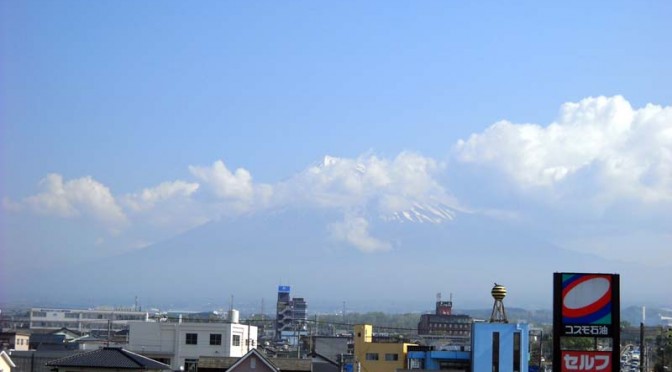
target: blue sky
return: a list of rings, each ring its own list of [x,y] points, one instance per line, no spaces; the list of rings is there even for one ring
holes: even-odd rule
[[[84,257],[104,256],[157,243],[212,219],[283,205],[306,204],[339,208],[319,198],[330,193],[348,196],[342,224],[364,235],[343,234],[345,242],[359,247],[387,247],[384,237],[369,237],[368,220],[352,211],[379,199],[380,210],[432,199],[458,210],[520,217],[564,247],[608,255],[614,239],[634,246],[644,241],[652,248],[648,262],[670,261],[671,181],[672,40],[669,30],[672,6],[669,2],[563,2],[559,4],[482,2],[198,2],[62,2],[8,1],[0,3],[0,178],[2,249],[12,259],[25,250],[44,257]],[[353,189],[345,170],[359,163],[387,175]],[[311,167],[322,162],[326,154],[342,160],[332,173],[311,177]],[[294,188],[319,196],[306,201],[287,190]],[[411,166],[422,183],[398,176]],[[616,258],[627,260],[628,247],[622,247]],[[613,238],[608,231],[622,231],[628,238]]]

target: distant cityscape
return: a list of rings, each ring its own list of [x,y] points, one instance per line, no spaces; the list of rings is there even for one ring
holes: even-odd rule
[[[495,301],[492,309],[454,312],[452,296],[445,300],[439,292],[436,296],[433,311],[422,313],[388,314],[382,312],[348,313],[343,302],[341,312],[327,314],[309,311],[309,299],[292,296],[290,285],[279,285],[274,313],[261,312],[242,314],[233,305],[233,298],[229,309],[198,312],[165,310],[143,308],[136,297],[134,306],[113,308],[105,307],[87,309],[44,307],[3,309],[0,318],[2,329],[0,344],[3,351],[12,362],[16,371],[51,371],[57,364],[88,353],[106,351],[105,358],[119,358],[132,352],[147,359],[147,363],[158,363],[158,369],[181,371],[235,371],[238,362],[252,358],[283,371],[360,371],[379,372],[409,369],[424,370],[486,371],[492,363],[512,363],[514,370],[550,371],[552,367],[551,339],[553,314],[550,310],[528,311],[512,307],[504,310],[505,287],[497,285],[491,290]],[[643,333],[654,342],[672,327],[672,311],[668,309],[648,309],[648,320],[646,308],[633,308],[622,310],[622,363],[625,370],[640,362],[639,339]],[[512,347],[513,359],[497,359],[503,350],[493,354],[492,334],[499,334],[498,348]],[[655,355],[650,350],[645,363],[655,365]],[[480,354],[495,355],[489,359],[475,358]]]

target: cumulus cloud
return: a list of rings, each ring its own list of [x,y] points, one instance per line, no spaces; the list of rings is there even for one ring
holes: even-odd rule
[[[497,122],[483,132],[471,135],[467,140],[460,140],[455,147],[458,159],[466,163],[486,164],[500,170],[522,188],[538,187],[551,189],[586,177],[598,188],[592,191],[602,198],[628,197],[649,202],[672,200],[672,107],[663,107],[651,104],[639,109],[633,109],[629,102],[620,96],[587,98],[577,103],[567,103],[562,106],[557,120],[546,126],[528,123],[518,124],[505,121]]]
[[[39,214],[70,218],[78,216],[89,217],[103,224],[112,230],[116,230],[124,226],[127,222],[127,218],[106,186],[90,177],[84,177],[64,182],[63,177],[59,174],[48,174],[40,183],[41,192],[35,195],[26,198],[20,203]]]
[[[207,222],[213,217],[213,211],[194,198],[201,186],[197,183],[176,180],[162,183],[154,187],[144,189],[140,192],[126,195],[120,198],[122,206],[126,209],[135,227],[139,230],[147,231],[150,224],[154,233],[152,240],[161,238],[160,230],[165,230],[172,234],[184,231]]]
[[[355,247],[363,252],[369,253],[387,251],[391,249],[391,245],[389,243],[373,237],[369,233],[369,222],[363,217],[346,214],[344,220],[330,225],[329,229],[333,238],[339,241],[343,241]]]
[[[145,188],[142,192],[135,194],[131,194],[124,197],[124,203],[131,209],[135,211],[141,211],[150,209],[154,207],[159,203],[176,198],[188,198],[199,189],[200,184],[176,180],[178,181],[164,182],[153,188]]]
[[[382,218],[438,223],[452,218],[457,203],[440,184],[437,178],[443,170],[443,165],[433,159],[409,152],[404,152],[390,159],[368,154],[355,158],[324,157],[324,161],[308,168],[287,180],[273,185],[255,183],[250,172],[242,167],[232,171],[220,159],[209,166],[190,166],[189,170],[196,182],[181,180],[169,181],[118,197],[119,204],[108,188],[90,177],[65,181],[59,174],[50,174],[40,184],[42,191],[17,203],[7,199],[3,200],[4,209],[16,211],[26,209],[42,214],[71,218],[79,216],[90,217],[111,228],[130,227],[125,234],[137,240],[156,241],[223,216],[232,216],[275,208],[304,207],[333,210],[343,214],[344,220],[329,227],[333,236],[366,252],[384,251],[390,248],[389,244],[369,235],[369,218]],[[354,210],[361,211],[356,217],[350,213]]]
[[[402,152],[392,160],[382,159],[374,155],[364,155],[354,159],[331,157],[327,156],[321,164],[311,166],[288,181],[277,187],[279,198],[321,207],[332,208],[372,207],[382,215],[388,215],[412,209],[419,205],[435,206],[442,205],[457,206],[456,202],[438,182],[437,177],[444,167],[433,159],[409,152]]]
[[[269,200],[273,193],[272,186],[263,184],[254,185],[251,174],[247,169],[239,168],[233,172],[229,170],[222,160],[218,160],[208,167],[194,166],[189,167],[191,174],[208,187],[215,196],[221,199],[232,202],[232,205],[238,210],[243,211],[247,211],[256,206],[264,205]]]

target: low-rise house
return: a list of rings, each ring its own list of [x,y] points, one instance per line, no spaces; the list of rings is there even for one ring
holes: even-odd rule
[[[13,361],[17,366],[15,370],[20,372],[24,371],[37,372],[51,372],[52,367],[47,367],[46,363],[54,360],[81,353],[79,350],[68,350],[61,348],[60,350],[46,349],[43,348],[39,350],[19,351],[11,351],[10,355]]]
[[[341,369],[339,363],[325,356],[314,352],[308,355],[310,356],[312,365],[311,370],[313,372],[339,372]]]
[[[163,371],[170,370],[170,366],[121,348],[107,347],[93,351],[79,354],[51,361],[46,364],[49,367],[55,368],[57,372],[108,372],[111,370],[121,370],[126,372],[141,371],[149,372],[154,371]]]
[[[0,351],[0,372],[11,372],[12,368],[16,368],[16,366],[8,354],[3,350],[4,351]]]
[[[342,360],[344,355],[351,354],[350,346],[352,340],[350,337],[334,336],[317,336],[313,335],[308,337],[303,338],[301,350],[306,350],[310,353],[318,354],[336,362]]]
[[[29,345],[30,333],[26,331],[20,330],[12,330],[0,333],[0,350],[3,349],[19,350],[23,351],[25,350],[29,350]]]
[[[246,354],[239,358],[204,357],[199,361],[198,372],[281,372],[309,372],[313,371],[313,361],[309,359],[283,358],[268,358],[256,349],[252,349]]]

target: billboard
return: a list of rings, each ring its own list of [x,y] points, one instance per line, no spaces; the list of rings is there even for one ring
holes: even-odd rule
[[[561,361],[553,365],[553,372],[587,371],[591,372],[602,371],[610,371],[615,372],[620,370],[620,276],[616,274],[586,273],[553,273],[553,350],[554,360]],[[561,346],[563,338],[594,338],[596,346],[598,338],[611,339],[610,348],[605,350],[571,350],[571,346]]]
[[[290,286],[284,286],[280,285],[279,287],[278,285],[278,293],[290,293]]]
[[[555,273],[555,284],[554,319],[559,319],[561,336],[594,337],[612,337],[619,329],[619,284],[618,275],[613,274]]]

